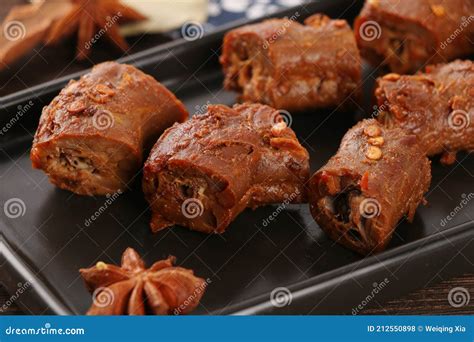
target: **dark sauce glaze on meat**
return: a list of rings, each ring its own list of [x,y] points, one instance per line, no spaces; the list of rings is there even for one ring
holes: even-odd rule
[[[409,73],[414,72],[428,63],[440,63],[462,57],[466,57],[474,52],[474,35],[473,24],[469,18],[474,14],[474,0],[411,0],[407,1],[393,0],[367,0],[360,14],[355,20],[354,27],[357,43],[363,57],[377,67],[382,65],[394,72],[401,73]]]
[[[387,127],[400,127],[408,134],[413,134],[418,136],[423,149],[428,156],[442,154],[441,162],[445,164],[450,164],[454,162],[458,151],[474,151],[474,62],[457,60],[450,63],[428,66],[424,72],[413,75],[407,75],[389,74],[377,80],[375,94],[379,108],[378,120]]]
[[[306,186],[309,176],[309,154],[298,141],[294,133],[283,121],[278,111],[268,106],[257,104],[241,104],[232,108],[222,105],[210,105],[206,114],[196,115],[187,122],[175,125],[166,131],[154,146],[144,167],[143,189],[152,211],[151,229],[155,231],[177,224],[206,233],[222,233],[237,215],[248,207],[252,208],[273,203],[280,203],[288,200],[295,204],[306,200]]]
[[[127,184],[140,168],[146,153],[164,130],[176,122],[182,122],[189,116],[183,105],[171,92],[152,77],[131,66],[112,62],[106,62],[94,66],[92,70],[78,80],[72,80],[43,110],[34,139],[30,157],[34,168],[41,169],[49,176],[49,180],[58,187],[83,195],[103,195],[126,190]]]
[[[311,212],[315,220],[331,239],[362,254],[367,254],[383,250],[389,241],[398,221],[405,215],[411,221],[419,204],[423,201],[423,195],[428,189],[431,178],[430,162],[421,149],[416,136],[406,134],[400,129],[387,129],[374,119],[369,119],[360,122],[346,133],[336,154],[319,170],[310,179],[309,199]]]
[[[289,19],[270,19],[256,24],[243,26],[229,32],[224,36],[223,51],[220,59],[225,76],[224,88],[239,92],[243,101],[264,103],[276,108],[292,111],[299,111],[312,108],[335,107],[344,102],[349,97],[357,98],[359,94],[358,84],[361,78],[361,60],[352,30],[345,20],[333,20],[321,14],[316,14],[306,19],[304,25]]]

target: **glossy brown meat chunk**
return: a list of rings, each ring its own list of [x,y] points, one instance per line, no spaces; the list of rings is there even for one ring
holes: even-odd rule
[[[222,233],[238,214],[248,207],[252,208],[273,203],[280,203],[286,200],[297,203],[305,200],[305,185],[309,176],[309,154],[299,143],[294,133],[284,122],[278,111],[268,106],[257,104],[242,104],[232,108],[222,105],[210,105],[206,114],[193,116],[191,120],[181,124],[176,124],[164,133],[153,148],[144,168],[143,190],[152,210],[151,228],[155,231],[176,224],[207,233]]]
[[[245,101],[265,103],[275,108],[298,111],[313,108],[336,107],[353,95],[357,97],[359,92],[357,86],[361,78],[361,61],[352,30],[345,20],[332,20],[322,15],[313,15],[305,20],[305,25],[288,19],[271,19],[252,25],[248,25],[232,30],[225,35],[221,60],[225,76],[224,87],[241,93],[241,100]]]
[[[449,164],[455,161],[456,152],[461,150],[474,151],[474,63],[470,61],[459,61],[427,67],[425,72],[412,76],[406,75],[390,74],[378,79],[375,93],[379,108],[379,120],[388,127],[400,127],[409,134],[414,134],[418,136],[427,155],[443,154],[442,159],[443,163]]]
[[[52,183],[61,188],[83,195],[102,195],[126,189],[128,183],[141,167],[145,153],[152,145],[163,131],[174,123],[184,121],[188,115],[183,105],[172,93],[150,76],[129,65],[123,65],[113,62],[107,62],[95,66],[90,73],[86,74],[77,81],[71,81],[49,105],[44,108],[34,140],[30,156],[34,167],[44,170]]]
[[[474,53],[474,21],[472,16],[474,12],[474,1],[470,0],[366,0],[365,4],[354,25],[354,30],[359,48],[363,57],[367,59],[375,66],[384,65],[394,72],[401,73],[414,72],[429,63],[438,63],[448,61]]]
[[[389,241],[400,219],[406,214],[410,222],[413,218],[417,207],[423,199],[423,195],[428,189],[431,179],[430,162],[420,148],[416,136],[406,134],[400,129],[387,129],[372,118],[360,122],[346,133],[336,154],[319,170],[311,177],[309,195],[311,213],[315,220],[331,239],[361,254],[367,254],[383,250]]]

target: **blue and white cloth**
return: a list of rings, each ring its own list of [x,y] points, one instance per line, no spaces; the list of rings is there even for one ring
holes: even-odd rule
[[[251,19],[255,19],[285,8],[300,5],[308,0],[209,0],[209,13],[208,23],[213,26],[218,26],[234,20],[244,18]]]

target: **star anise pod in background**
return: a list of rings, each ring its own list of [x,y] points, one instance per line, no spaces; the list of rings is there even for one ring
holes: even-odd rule
[[[6,17],[1,24],[0,31],[0,70],[15,63],[18,59],[34,50],[36,46],[43,42],[54,22],[59,19],[64,17],[71,9],[73,5],[67,0],[50,0],[46,1],[41,1],[25,4],[21,4],[13,6]]]
[[[166,259],[154,263],[150,268],[146,269],[144,262],[133,248],[127,248],[122,256],[121,267],[99,261],[94,267],[79,270],[89,290],[93,295],[93,303],[87,313],[89,315],[134,315],[155,314],[159,315],[174,314],[185,314],[191,312],[198,304],[205,290],[207,283],[204,279],[194,276],[193,271],[188,269],[173,266],[175,258],[171,256]]]
[[[71,0],[74,4],[71,10],[62,18],[53,24],[46,39],[46,45],[57,43],[63,38],[71,35],[77,32],[77,59],[84,59],[88,56],[95,37],[99,38],[103,35],[123,51],[128,50],[128,45],[124,38],[119,34],[118,24],[126,22],[142,20],[147,18],[128,6],[121,4],[119,0]]]

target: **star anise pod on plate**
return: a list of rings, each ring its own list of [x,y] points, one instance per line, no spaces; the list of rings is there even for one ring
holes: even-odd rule
[[[118,24],[125,22],[144,20],[146,17],[133,9],[123,4],[118,0],[71,0],[73,4],[72,8],[65,16],[54,23],[47,36],[46,41],[47,45],[56,43],[63,38],[71,35],[76,31],[78,36],[77,43],[77,59],[85,59],[90,53],[90,49],[95,40],[105,36],[114,44],[123,51],[128,50],[128,44],[119,32]]]
[[[79,269],[89,291],[93,294],[93,303],[87,313],[89,315],[134,315],[155,314],[159,315],[174,314],[185,314],[190,312],[198,305],[207,285],[205,280],[194,275],[192,270],[174,266],[175,259],[172,255],[166,259],[155,262],[150,268],[146,269],[144,262],[133,248],[127,248],[122,256],[121,267],[99,261],[95,266],[85,269]]]

